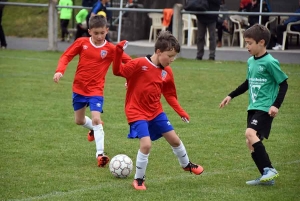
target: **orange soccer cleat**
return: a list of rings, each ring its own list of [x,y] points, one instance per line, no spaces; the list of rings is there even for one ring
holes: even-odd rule
[[[202,166],[195,164],[192,163],[192,162],[188,162],[190,163],[184,168],[182,168],[186,171],[191,171],[189,172],[193,173],[197,175],[200,175],[204,170]]]
[[[133,187],[137,190],[146,190],[145,182],[143,178],[142,179],[140,178],[136,178],[138,179],[134,179],[133,184],[132,182]]]
[[[99,154],[97,158],[98,162],[98,167],[105,167],[106,165],[107,164],[108,164],[110,160],[108,156],[106,156],[103,154]]]
[[[91,142],[95,140],[94,135],[94,131],[92,130],[90,130],[87,135],[88,142],[89,141]]]

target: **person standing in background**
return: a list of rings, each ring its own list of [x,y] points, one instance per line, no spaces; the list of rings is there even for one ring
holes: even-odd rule
[[[107,15],[105,16],[109,22],[109,20],[111,17],[112,16],[111,11],[107,11],[106,7],[110,7],[109,0],[99,0],[93,5],[91,10],[87,16],[86,20],[87,22],[88,23],[89,21],[90,17],[97,15],[99,15],[97,14],[102,11]],[[110,40],[108,34],[106,36],[106,40],[110,42]],[[88,24],[87,25],[88,29],[89,28],[89,24]]]
[[[229,25],[229,19],[228,15],[223,14],[219,14],[218,19],[216,26],[218,35],[218,40],[217,38],[218,44],[217,42],[217,47],[222,47],[222,41],[223,31],[230,32]],[[226,8],[225,0],[221,0],[220,11],[228,11],[227,6]]]
[[[85,36],[83,35],[89,36],[87,28],[87,24],[86,19],[87,16],[89,11],[88,10],[84,8],[85,9],[81,9],[75,17],[77,25],[76,26],[76,33],[75,37],[74,41],[75,40],[80,37]]]
[[[215,60],[216,40],[216,31],[215,31],[218,18],[218,14],[198,14],[197,17],[197,24],[198,28],[197,37],[197,54],[196,59],[201,61],[204,54],[205,36],[208,28],[209,38],[209,60]],[[219,1],[221,0],[209,0],[208,3],[209,6],[208,11],[219,11],[221,2]]]
[[[69,31],[68,33],[68,28],[69,22],[72,16],[72,13],[73,9],[69,8],[58,8],[58,14],[60,15],[60,19],[61,35],[61,41],[65,41],[65,37],[67,37],[66,39],[69,43],[71,37]],[[73,6],[73,4],[72,0],[60,0],[59,2],[59,6]]]
[[[260,4],[261,0],[252,0],[251,6],[248,8],[247,12],[260,12]],[[257,15],[252,15],[248,16],[248,21],[249,25],[248,28],[254,25],[255,24],[259,23],[259,16]],[[262,12],[269,12],[269,9],[265,1],[263,1],[262,10]],[[268,20],[269,20],[269,16],[262,16],[261,20],[261,24],[264,25],[265,25]]]
[[[6,39],[5,36],[2,25],[2,17],[3,13],[4,5],[0,5],[0,35],[1,47],[2,49],[6,49],[7,47]],[[0,0],[0,2],[5,2],[8,0]]]
[[[250,8],[252,3],[252,0],[240,0],[240,3],[239,10],[237,11],[246,12],[246,10]]]

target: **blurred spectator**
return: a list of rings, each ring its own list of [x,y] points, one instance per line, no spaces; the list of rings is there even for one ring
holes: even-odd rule
[[[68,28],[69,22],[72,16],[72,13],[73,9],[71,8],[58,8],[58,13],[60,14],[60,18],[61,36],[61,41],[65,41],[65,36],[67,41],[70,41],[70,36],[71,38],[69,31],[68,33]],[[73,4],[72,0],[60,0],[59,2],[59,6],[73,6]]]
[[[228,15],[220,14],[219,15],[218,20],[216,25],[218,36],[217,43],[217,47],[221,47],[222,45],[222,39],[223,31],[229,32],[229,20]],[[226,8],[225,0],[221,0],[220,11],[228,11],[227,6]]]
[[[197,34],[197,54],[196,59],[201,61],[204,54],[205,36],[208,29],[209,36],[206,37],[209,37],[209,60],[215,60],[216,40],[215,34],[216,32],[216,25],[218,18],[218,14],[198,14],[197,17],[197,25],[198,29]],[[219,11],[220,7],[220,0],[209,0],[208,2],[209,6],[208,11]]]
[[[101,11],[105,12],[106,14],[107,21],[109,22],[110,18],[111,20],[112,15],[111,11],[107,11],[106,7],[110,7],[110,5],[109,0],[97,0],[97,1],[93,6],[91,11],[88,15],[86,19],[87,24],[87,28],[88,26],[89,28],[88,23],[91,16],[94,16]],[[110,41],[109,38],[108,33],[106,36],[106,40],[109,41]]]
[[[246,10],[248,10],[251,6],[252,0],[240,0],[240,3],[239,10],[237,11],[246,12]]]
[[[282,49],[283,33],[285,30],[286,32],[287,24],[291,22],[296,22],[300,20],[300,16],[291,16],[286,20],[284,21],[283,25],[278,25],[276,31],[276,46],[271,49],[276,50],[280,50]],[[300,24],[295,25],[291,26],[291,30],[294,31],[300,32]],[[300,13],[300,0],[299,1],[299,6],[295,13]],[[288,42],[287,41],[285,49],[289,49],[286,47],[288,46]]]
[[[85,36],[89,36],[87,29],[87,24],[86,19],[88,15],[89,11],[86,9],[81,9],[78,13],[75,18],[76,20],[77,25],[76,26],[76,31],[75,40],[80,37]]]
[[[7,47],[7,45],[4,30],[3,32],[2,21],[2,17],[3,13],[4,5],[0,5],[0,37],[1,47],[2,49],[6,49]],[[5,2],[8,0],[0,0],[1,2]]]
[[[98,1],[96,0],[82,0],[82,6],[85,7],[91,7]]]
[[[171,8],[166,8],[164,9],[163,10],[163,26],[167,27],[166,30],[170,31],[172,34],[172,23],[173,13],[173,9]]]
[[[252,0],[251,6],[247,8],[246,12],[260,12],[260,4],[261,0]],[[248,18],[248,20],[249,26],[253,26],[255,24],[259,23],[259,16],[257,15],[250,15]],[[268,6],[265,1],[263,1],[262,10],[262,12],[269,12],[269,10]],[[263,25],[269,20],[269,16],[262,16],[261,23]]]

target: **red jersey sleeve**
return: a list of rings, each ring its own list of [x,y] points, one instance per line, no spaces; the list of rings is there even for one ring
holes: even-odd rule
[[[122,60],[122,63],[126,63],[125,64],[132,60],[132,59],[129,55],[124,52],[123,52],[121,60]]]
[[[165,98],[168,103],[176,112],[180,117],[186,117],[189,121],[189,116],[183,109],[180,105],[177,99],[177,94],[174,79],[173,73],[170,67],[168,66],[169,67],[165,67],[165,69],[168,73],[169,76],[168,77],[163,85],[163,87],[162,92]]]
[[[134,70],[137,65],[137,60],[131,60],[131,59],[125,52],[124,54],[123,46],[126,41],[122,41],[116,45],[115,49],[115,53],[113,61],[113,71],[114,75],[119,76],[126,77],[124,78],[130,77],[130,76],[134,71]],[[124,63],[126,64],[122,64],[122,62]],[[129,57],[130,59],[127,58]]]
[[[57,68],[55,72],[55,73],[59,72],[63,74],[64,74],[65,71],[69,62],[77,55],[80,53],[81,49],[82,49],[80,40],[77,40],[68,48],[67,49],[60,58],[58,64]]]

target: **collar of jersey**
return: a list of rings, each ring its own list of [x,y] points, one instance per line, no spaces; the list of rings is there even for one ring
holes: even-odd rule
[[[104,46],[107,42],[105,39],[103,44],[98,46],[96,45],[92,42],[92,38],[90,36],[90,39],[89,39],[92,46],[96,48],[100,48]]]
[[[254,57],[254,60],[257,60],[264,57],[264,56],[268,55],[268,52],[266,52],[266,53],[259,57],[252,56]]]
[[[160,63],[158,66],[153,63],[151,59],[151,55],[146,55],[146,58],[153,64],[158,67],[162,69],[164,69],[164,68]]]

